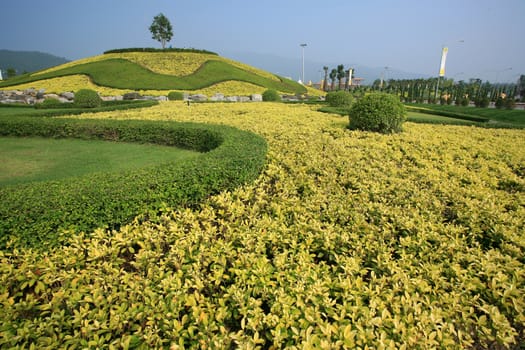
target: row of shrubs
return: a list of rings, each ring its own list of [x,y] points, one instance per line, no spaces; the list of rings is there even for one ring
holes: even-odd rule
[[[390,133],[402,131],[402,124],[406,118],[406,112],[403,105],[396,96],[390,94],[380,93],[376,93],[362,97],[352,107],[353,97],[351,93],[344,91],[329,92],[326,96],[326,101],[330,107],[348,109],[351,117],[349,127],[351,129],[367,130],[385,133]],[[75,104],[82,108],[95,108],[100,106],[102,102],[97,92],[89,89],[82,89],[75,94]],[[281,100],[281,96],[276,90],[268,89],[262,95],[263,101],[277,102]],[[183,93],[178,91],[173,91],[168,94],[168,100],[182,100],[184,97]]]
[[[224,190],[228,190],[255,179],[264,165],[267,146],[263,138],[252,133],[225,126],[169,122],[97,120],[82,120],[18,117],[14,118],[0,118],[0,136],[92,139],[125,142],[149,143],[172,146],[204,152],[200,156],[184,162],[170,163],[117,173],[103,172],[56,181],[38,182],[0,188],[0,249],[19,246],[55,246],[67,240],[66,230],[91,232],[98,227],[117,229],[139,215],[150,217],[165,208],[196,204],[206,196]]]
[[[267,89],[269,90],[264,91],[262,95],[262,97],[263,101],[268,102],[278,102],[282,100],[281,96],[276,90],[272,89]],[[182,92],[178,91],[171,91],[167,96],[170,101],[182,100],[184,99],[184,95]]]
[[[38,109],[41,109],[38,114],[39,117],[52,117],[64,115],[76,115],[86,113],[91,113],[112,111],[151,107],[158,104],[158,101],[148,100],[144,100],[142,101],[106,101],[99,107],[86,109],[78,106],[73,103],[65,103],[55,102],[47,103],[47,102],[34,106]],[[21,105],[20,108],[28,108],[24,105]]]
[[[158,52],[162,53],[171,52],[181,52],[198,53],[214,55],[218,55],[217,53],[205,50],[190,48],[166,48],[162,49],[156,48],[123,48],[121,49],[114,49],[105,51],[104,54],[117,53],[140,52]]]

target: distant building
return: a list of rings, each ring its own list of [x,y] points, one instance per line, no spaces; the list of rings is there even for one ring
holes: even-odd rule
[[[350,89],[354,87],[359,87],[363,84],[364,78],[357,78],[357,77],[352,79],[352,84],[350,85]],[[323,85],[324,83],[324,79],[320,81],[322,82],[314,83],[310,86],[317,89],[322,90]],[[345,79],[341,79],[341,89],[345,89],[344,88],[346,82]],[[327,83],[327,89],[325,90],[330,91],[331,89],[331,83],[329,80]],[[336,81],[334,85],[335,89],[339,88],[338,87],[338,82]]]
[[[352,81],[352,86],[360,87],[365,79],[363,78],[353,78]]]

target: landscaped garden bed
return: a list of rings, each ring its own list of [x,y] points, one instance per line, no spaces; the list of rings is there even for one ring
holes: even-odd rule
[[[207,197],[198,204],[158,211],[114,230],[102,228],[84,232],[70,232],[62,246],[42,251],[24,248],[0,251],[0,331],[0,347],[73,348],[272,348],[520,349],[523,345],[525,322],[525,274],[524,131],[458,126],[405,123],[401,133],[383,134],[348,129],[348,118],[317,112],[318,106],[275,103],[241,104],[187,104],[169,101],[146,110],[106,112],[82,115],[95,125],[106,125],[107,119],[167,121],[225,124],[262,135],[268,142],[267,164],[254,182]],[[238,143],[230,146],[244,153],[251,148]],[[245,161],[234,157],[227,160],[241,166]]]
[[[195,204],[208,195],[232,188],[255,178],[263,167],[266,148],[264,140],[255,135],[224,126],[201,125],[188,123],[137,121],[92,121],[23,117],[1,117],[0,122],[0,136],[62,138],[78,138],[86,140],[104,140],[110,142],[148,143],[175,147],[203,152],[201,156],[180,162],[168,162],[143,168],[106,173],[103,169],[96,173],[53,181],[48,181],[1,187],[0,192],[2,200],[0,207],[0,245],[3,249],[10,242],[15,246],[31,245],[35,247],[56,245],[64,231],[89,231],[99,227],[116,229],[139,215],[155,214],[165,208]]]

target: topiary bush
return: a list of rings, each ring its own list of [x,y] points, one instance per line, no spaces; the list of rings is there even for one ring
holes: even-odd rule
[[[353,99],[352,95],[348,92],[344,91],[335,91],[327,93],[325,101],[329,104],[330,107],[350,107],[352,103]]]
[[[394,133],[402,131],[402,124],[406,119],[406,109],[397,96],[384,93],[372,93],[355,102],[350,109],[350,119],[349,128],[352,129],[372,131],[383,133]]]
[[[102,100],[96,91],[88,89],[81,89],[75,93],[75,97],[74,102],[78,107],[85,108],[94,108],[102,106]]]
[[[184,95],[182,92],[176,91],[170,91],[168,95],[168,100],[173,101],[180,101],[184,99]]]
[[[274,102],[276,102],[281,101],[281,97],[277,91],[272,89],[267,89],[262,95],[263,101]]]

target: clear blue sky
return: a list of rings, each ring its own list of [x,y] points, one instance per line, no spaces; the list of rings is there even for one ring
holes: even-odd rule
[[[42,51],[73,60],[99,54],[108,49],[130,47],[156,47],[161,45],[152,39],[148,28],[154,16],[164,12],[174,27],[174,39],[169,43],[175,47],[191,47],[210,50],[221,54],[235,52],[258,53],[300,59],[301,53],[300,43],[307,43],[305,54],[307,60],[317,62],[342,62],[345,66],[358,64],[373,67],[384,67],[433,76],[437,75],[443,44],[449,47],[446,76],[457,80],[479,77],[493,81],[515,81],[520,74],[525,74],[525,0],[324,0],[203,0],[197,1],[181,0],[32,0],[16,1],[2,1],[0,8],[0,49]]]

